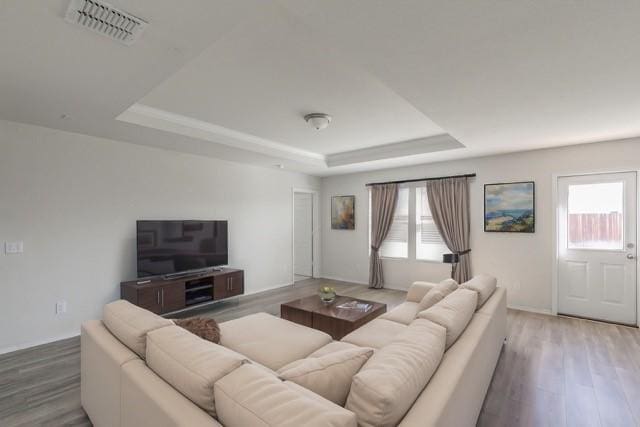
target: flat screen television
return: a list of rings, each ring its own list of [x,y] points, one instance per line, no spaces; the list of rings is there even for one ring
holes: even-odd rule
[[[228,264],[228,238],[227,221],[199,221],[195,220],[183,221],[170,220],[160,221],[145,221],[137,221],[137,265],[138,277],[156,276],[207,269],[213,267]]]

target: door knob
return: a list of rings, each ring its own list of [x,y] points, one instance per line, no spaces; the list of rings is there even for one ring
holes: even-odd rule
[[[636,258],[635,257],[633,254],[632,254],[627,254],[626,258],[631,260]]]

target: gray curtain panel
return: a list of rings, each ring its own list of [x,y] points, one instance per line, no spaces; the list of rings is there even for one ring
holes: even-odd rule
[[[371,195],[371,250],[369,280],[369,286],[373,288],[383,288],[384,284],[382,265],[379,255],[379,250],[388,233],[392,223],[398,195],[398,188],[397,184],[384,184],[370,187]]]
[[[454,273],[454,279],[459,283],[465,282],[471,278],[470,243],[470,208],[468,182],[467,178],[446,178],[442,179],[427,181],[426,185],[429,205],[435,224],[449,250],[459,255],[459,263]]]

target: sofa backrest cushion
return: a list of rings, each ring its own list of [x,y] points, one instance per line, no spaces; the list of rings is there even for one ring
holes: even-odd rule
[[[470,321],[475,311],[477,303],[477,292],[466,289],[458,289],[430,308],[418,313],[418,318],[427,319],[445,328],[446,330],[446,350],[458,339]]]
[[[178,326],[171,326],[164,328],[158,329],[147,334],[147,356],[146,361],[149,368],[189,399],[212,416],[216,416],[214,397],[214,383],[221,378],[239,367],[246,361],[245,357],[233,351],[208,341],[202,339]]]
[[[372,348],[361,347],[363,348],[348,349],[332,353],[319,357],[310,357],[293,362],[278,370],[278,374],[281,379],[291,381],[341,406],[345,404],[351,385],[353,376],[357,373],[374,352]]]
[[[283,382],[275,376],[251,364],[245,364],[224,377],[215,383],[214,390],[218,418],[225,427],[266,427],[270,426],[291,427],[322,427],[326,426],[339,427],[356,427],[357,423],[355,414],[289,381]]]
[[[142,358],[145,358],[146,336],[148,332],[164,327],[173,325],[172,321],[161,317],[149,311],[134,305],[124,300],[119,300],[111,303],[106,304],[103,310],[103,322],[106,327],[116,338]]]
[[[427,282],[423,281],[415,281],[409,288],[407,292],[406,301],[410,302],[414,302],[418,303],[426,294],[430,290],[438,283]]]
[[[397,425],[422,391],[437,368],[444,352],[447,331],[442,327],[425,319],[416,319],[390,343],[377,351],[354,377],[345,407],[358,415],[358,425],[364,427],[381,427]]]
[[[425,310],[437,303],[452,292],[458,289],[458,283],[453,279],[449,278],[444,280],[437,284],[431,289],[425,295],[421,300],[418,305],[418,312]]]
[[[478,293],[477,309],[479,309],[491,296],[494,292],[497,286],[497,282],[496,278],[490,275],[486,274],[480,274],[475,276],[468,281],[460,285],[461,288],[466,289],[472,290]]]

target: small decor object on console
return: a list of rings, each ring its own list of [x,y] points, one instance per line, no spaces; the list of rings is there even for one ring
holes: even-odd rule
[[[501,183],[495,184],[485,184],[484,188],[485,192],[484,209],[484,232],[507,232],[534,233],[535,229],[535,185],[533,181],[528,182]]]
[[[350,195],[348,196],[333,196],[331,200],[331,228],[338,230],[355,230],[355,196]]]
[[[320,288],[319,293],[320,299],[326,304],[330,304],[335,300],[336,296],[335,288],[327,286],[324,286]]]
[[[220,340],[220,329],[216,321],[212,318],[196,317],[181,319],[175,319],[173,320],[176,325],[184,329],[205,340],[218,344]]]

